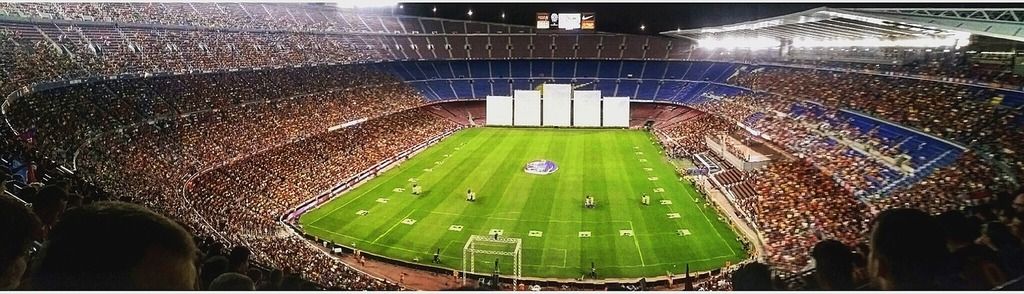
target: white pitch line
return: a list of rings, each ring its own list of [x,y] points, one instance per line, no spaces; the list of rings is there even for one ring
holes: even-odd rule
[[[386,231],[375,239],[370,243],[377,243],[377,241],[392,231],[394,228],[403,223],[402,221],[399,221],[396,223]],[[417,210],[414,210],[409,212],[406,216],[402,218],[403,220],[408,218],[411,214],[415,212]]]
[[[624,220],[614,220],[592,221],[568,220],[525,220],[521,218],[506,218],[502,217],[480,216],[476,216],[464,215],[456,213],[442,212],[437,211],[433,211],[429,214],[437,214],[442,215],[455,216],[493,220],[520,221],[542,222],[553,223],[614,223],[618,222],[625,223],[630,221]]]
[[[641,264],[641,266],[645,266],[645,264],[641,249],[636,235],[635,232],[632,221],[629,222],[630,226],[630,230],[634,232],[633,236],[635,246],[636,246],[640,258]]]
[[[717,235],[719,239],[730,251],[734,256],[736,253],[734,249],[727,243],[718,231],[710,221],[707,215],[704,211],[705,210],[700,210],[703,217],[706,221],[710,227],[711,230]],[[692,199],[696,199],[689,190],[684,188],[683,190],[687,193],[688,197],[689,195]]]
[[[343,204],[333,209],[332,210],[309,223],[310,224],[314,224],[322,219],[332,215],[338,210],[345,207],[351,203],[361,198],[366,195],[371,193],[364,193],[353,197]],[[377,188],[386,182],[382,181],[369,190],[367,191],[372,191],[377,189]],[[334,199],[328,200],[328,202],[332,202],[335,200],[341,199],[341,195],[331,197]],[[351,189],[346,191],[342,192],[342,194],[346,194],[352,191]]]

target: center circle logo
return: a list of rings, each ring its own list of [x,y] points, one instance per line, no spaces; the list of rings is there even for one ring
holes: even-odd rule
[[[540,175],[545,175],[553,173],[559,168],[554,162],[547,160],[535,160],[530,162],[525,165],[524,170],[526,173]]]

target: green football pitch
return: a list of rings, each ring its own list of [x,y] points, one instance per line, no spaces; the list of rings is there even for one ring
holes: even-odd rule
[[[727,262],[735,263],[747,257],[736,234],[698,194],[690,183],[681,181],[648,132],[632,130],[506,128],[487,127],[462,130],[420,153],[409,160],[300,217],[300,224],[305,232],[333,242],[391,258],[430,265],[435,252],[440,249],[440,267],[462,270],[463,246],[472,235],[488,235],[499,229],[503,237],[522,239],[522,276],[543,278],[578,278],[589,273],[593,263],[599,278],[634,278],[682,274],[686,265],[694,272],[719,268]],[[552,161],[559,167],[553,174],[539,175],[523,172],[527,163],[539,159]],[[476,273],[493,273],[496,256],[476,254]],[[511,258],[503,257],[497,262],[501,274],[512,274]],[[585,194],[592,194],[596,201],[596,208],[583,208]],[[423,195],[411,195],[411,181],[417,181],[423,188]],[[477,192],[477,202],[466,201],[467,188]],[[650,206],[641,205],[641,193],[650,194]]]

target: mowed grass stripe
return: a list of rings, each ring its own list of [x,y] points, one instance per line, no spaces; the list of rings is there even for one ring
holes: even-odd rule
[[[464,193],[457,193],[474,182],[473,177],[467,177],[461,181],[443,181],[439,178],[430,178],[423,185],[431,185],[435,188],[425,187],[434,191],[415,200],[417,209],[411,214],[411,218],[417,220],[416,224],[404,228],[387,237],[389,243],[407,244],[412,249],[425,255],[431,255],[439,248],[448,246],[444,240],[449,231],[447,230],[452,214],[460,214],[468,211],[468,205],[464,198]],[[486,165],[466,164],[466,162],[473,162],[476,155],[490,155],[484,160],[503,159],[502,152],[476,152],[469,154],[464,154],[456,158],[448,157],[459,164],[448,166],[443,170],[449,171],[444,178],[457,177],[468,175],[493,174],[492,166]],[[500,134],[490,137],[480,145],[474,146],[473,151],[489,148],[489,146],[508,146],[503,143],[505,137]],[[433,211],[450,211],[450,215],[438,214],[432,214]],[[451,211],[454,207],[458,211]],[[452,255],[449,251],[445,255]]]
[[[629,168],[644,176],[644,181],[633,181],[637,189],[645,191],[651,198],[651,205],[634,212],[635,225],[640,221],[642,227],[649,231],[670,232],[666,234],[642,234],[638,236],[642,245],[647,249],[648,258],[676,265],[682,265],[685,257],[679,253],[692,251],[692,244],[696,243],[678,236],[674,233],[683,227],[668,219],[667,214],[673,211],[671,207],[688,205],[679,197],[672,197],[682,194],[681,187],[676,180],[674,171],[666,173],[661,169],[652,168],[659,165],[662,157],[660,148],[645,136],[630,137],[632,145],[638,147],[634,152],[636,164]],[[660,204],[661,200],[673,200],[673,205],[668,206]],[[657,193],[653,192],[655,188],[664,188],[668,193]],[[657,181],[649,181],[646,177],[658,177]],[[682,269],[672,268],[667,270],[674,273]],[[655,170],[649,172],[644,169],[649,167]],[[647,159],[644,163],[639,162],[640,158]],[[636,151],[643,152],[637,156]]]
[[[531,196],[532,210],[539,206],[548,208],[539,214],[549,220],[574,220],[581,221],[582,212],[580,208],[582,204],[583,178],[587,176],[585,167],[572,164],[584,162],[585,151],[580,153],[577,146],[584,146],[586,136],[582,130],[577,132],[566,132],[555,136],[558,151],[552,151],[552,159],[556,162],[564,162],[557,173],[544,177],[551,177],[559,183],[553,187],[541,188]],[[544,233],[542,238],[526,238],[532,246],[539,246],[543,266],[529,269],[547,276],[557,276],[562,273],[577,267],[573,260],[578,260],[580,251],[578,240],[579,225],[548,221],[540,230]],[[571,270],[571,276],[577,276]]]
[[[567,175],[566,170],[549,175],[526,175],[534,178],[533,180],[539,184],[531,186],[529,191],[522,191],[525,193],[517,197],[525,200],[518,209],[524,213],[523,218],[546,220],[555,219],[550,217],[554,207],[552,203],[557,195],[567,192],[567,188],[571,186],[571,181],[563,180],[563,176]],[[557,233],[549,229],[552,222],[528,222],[520,221],[513,226],[513,236],[523,239],[524,253],[538,256],[536,266],[564,266],[564,247],[561,251],[548,248],[545,241],[558,238]],[[533,154],[534,158],[551,160],[555,162],[566,162],[567,148],[567,140],[573,136],[556,136],[552,133],[543,134],[543,143],[536,147],[539,153]],[[536,237],[531,237],[527,234],[531,231],[539,231],[548,236]],[[549,181],[557,181],[563,185],[550,185]]]
[[[641,266],[645,265],[642,254],[633,237],[620,236],[619,231],[631,229],[633,220],[631,211],[637,211],[638,200],[632,187],[634,181],[645,180],[645,177],[637,177],[638,174],[628,172],[626,160],[636,161],[635,155],[631,154],[633,149],[630,143],[630,137],[637,136],[637,132],[624,132],[620,134],[609,133],[602,137],[602,147],[611,152],[601,152],[607,156],[603,159],[606,183],[620,183],[616,185],[607,185],[608,209],[608,218],[618,220],[629,220],[629,222],[612,224],[609,240],[615,244],[617,252],[607,252],[616,257],[615,265],[636,265]],[[614,276],[628,274],[634,270],[630,268],[615,268],[607,273]],[[599,272],[599,277],[604,275]]]
[[[513,174],[506,172],[497,172],[501,170],[513,169],[518,165],[514,162],[525,152],[524,148],[528,147],[529,141],[518,138],[509,130],[497,130],[502,133],[501,140],[487,146],[492,152],[487,156],[471,164],[485,168],[475,170],[472,174],[466,175],[453,181],[461,183],[462,187],[454,188],[458,195],[457,200],[459,204],[465,207],[461,214],[450,214],[446,217],[454,224],[464,225],[463,232],[445,234],[450,239],[446,243],[454,244],[446,249],[446,254],[461,256],[463,247],[470,235],[487,235],[489,230],[494,227],[489,222],[489,216],[497,216],[505,218],[514,219],[517,215],[494,215],[503,200],[510,197],[503,197],[507,186],[513,182],[508,179]],[[469,186],[478,194],[477,202],[469,202],[465,200],[465,192]],[[483,266],[484,259],[482,259],[478,266]],[[499,163],[497,164],[480,164],[482,163]],[[457,266],[461,266],[461,261]]]
[[[452,172],[451,166],[460,166],[456,164],[437,167],[435,161],[445,159],[444,155],[458,147],[463,150],[470,148],[474,145],[483,146],[485,141],[493,138],[495,134],[470,130],[460,133],[458,139],[449,138],[417,155],[416,158],[432,159],[430,160],[411,160],[348,193],[359,200],[346,202],[346,210],[352,213],[338,213],[331,216],[326,220],[333,222],[333,226],[323,226],[321,221],[313,224],[323,228],[331,228],[336,231],[349,232],[345,235],[361,235],[368,236],[356,244],[358,248],[375,245],[367,243],[383,234],[387,229],[403,219],[397,216],[408,214],[409,209],[418,209],[414,201],[415,197],[411,195],[409,178],[419,178],[421,182],[429,182],[435,173],[440,175]],[[353,212],[371,207],[369,216],[357,217]],[[390,198],[389,203],[385,204],[377,203],[376,198]],[[393,192],[392,189],[400,187],[407,190],[403,192]],[[431,194],[430,188],[425,188],[423,198]],[[434,168],[434,172],[423,172],[423,168]],[[318,210],[330,209],[331,202]],[[374,184],[378,179],[383,179],[378,184]],[[403,257],[408,254],[402,253]],[[352,243],[342,243],[348,245]]]
[[[584,273],[588,273],[592,264],[602,267],[619,263],[615,255],[621,254],[616,243],[612,240],[607,239],[607,234],[613,229],[608,226],[596,224],[597,220],[612,220],[609,212],[610,208],[608,183],[605,151],[611,146],[603,146],[608,143],[603,138],[603,132],[593,136],[587,136],[585,142],[585,166],[590,173],[583,176],[585,193],[592,194],[595,199],[596,207],[591,209],[582,209],[582,219],[589,222],[582,224],[580,231],[588,231],[592,233],[592,237],[579,239],[580,248],[579,263]],[[583,204],[581,198],[577,202],[580,208]],[[603,270],[601,275],[607,275]],[[610,222],[611,226],[616,225]]]
[[[334,227],[354,219],[347,215],[333,214],[335,210],[352,205],[360,207],[386,207],[376,205],[376,197],[361,197],[369,194],[359,192],[381,189],[388,191],[396,187],[409,188],[407,179],[413,175],[419,175],[424,168],[434,167],[433,161],[408,161],[377,178],[387,180],[371,181],[363,184],[347,194],[355,196],[340,198],[302,216],[303,219],[310,218],[314,219],[311,225],[323,227],[327,224]],[[460,139],[454,140],[450,137],[437,144],[432,148],[423,151],[416,157],[427,158],[434,158],[460,144],[465,140],[469,141],[482,132],[465,132],[460,134]],[[394,201],[400,201],[399,194],[387,193],[377,193],[378,196],[395,198]],[[360,225],[366,225],[373,222],[364,220]],[[322,223],[321,221],[327,219]]]
[[[442,267],[461,269],[462,247],[470,235],[486,234],[491,228],[504,229],[506,236],[521,238],[524,246],[523,267],[525,276],[577,278],[590,271],[590,260],[595,261],[599,277],[648,277],[681,272],[681,266],[689,262],[692,272],[721,267],[726,260],[737,261],[745,257],[728,225],[718,220],[712,209],[704,210],[692,201],[693,187],[679,180],[646,132],[621,130],[474,128],[461,131],[375,179],[302,217],[302,224],[323,217],[307,227],[307,232],[347,245],[356,242],[359,249],[400,259],[428,263],[437,248],[442,248]],[[526,162],[536,159],[550,159],[560,167],[557,173],[542,176],[525,174],[522,170]],[[398,193],[390,191],[398,186],[409,190],[409,177],[418,177],[426,192],[424,196],[415,199],[408,191]],[[478,256],[477,272],[490,272],[493,268],[494,257]],[[670,221],[665,214],[671,209],[657,204],[661,197],[673,200],[672,210],[684,216]],[[583,196],[590,192],[599,200],[597,209],[583,209]],[[476,203],[465,202],[465,190],[470,187],[480,195]],[[652,196],[652,207],[640,207],[639,198],[644,191]],[[648,178],[655,175],[668,193],[653,193],[654,184]],[[630,229],[631,222],[635,237],[619,236],[619,229]],[[511,262],[502,260],[501,273],[511,274]],[[674,235],[679,228],[688,228],[693,235],[684,237]],[[418,221],[414,225],[397,224],[407,216]],[[370,206],[371,215],[359,217],[355,212]],[[543,231],[543,238],[527,237],[530,230]],[[464,225],[462,232],[448,231],[451,224]],[[592,231],[592,238],[578,238],[579,231]],[[383,205],[375,201],[387,194],[391,202]],[[639,146],[644,155],[638,156],[633,146]],[[644,166],[654,168],[651,172],[643,171]],[[432,172],[422,171],[434,165]],[[642,156],[649,162],[638,162]],[[444,161],[435,167],[434,161]]]

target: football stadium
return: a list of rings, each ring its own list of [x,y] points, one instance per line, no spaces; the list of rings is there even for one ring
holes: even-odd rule
[[[1024,5],[1012,3],[595,3],[260,2],[2,2],[0,6],[0,74],[3,195],[0,204],[0,290],[402,291],[419,290],[578,291],[582,290],[817,291],[874,290],[1024,290]]]

